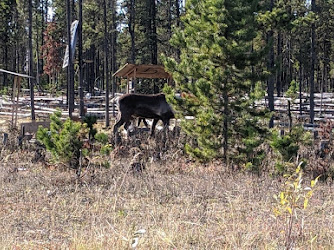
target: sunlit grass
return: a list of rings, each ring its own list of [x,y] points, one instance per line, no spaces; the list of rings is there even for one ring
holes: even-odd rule
[[[273,196],[281,190],[284,177],[255,176],[238,172],[232,172],[220,164],[205,166],[188,163],[181,158],[177,161],[147,164],[145,170],[141,173],[133,171],[129,166],[131,159],[111,162],[111,168],[90,168],[79,181],[74,171],[66,171],[51,167],[47,168],[41,164],[32,164],[30,152],[19,151],[3,157],[0,166],[0,247],[6,249],[39,249],[43,248],[60,249],[129,249],[137,237],[137,249],[271,249],[284,248],[284,221],[276,219],[273,212],[275,201]],[[330,249],[334,242],[334,202],[333,187],[319,182],[311,200],[302,225],[297,225],[293,228],[303,227],[302,235],[298,229],[292,232],[295,248],[306,249]],[[17,167],[23,167],[27,170],[16,171]],[[144,233],[138,235],[138,230]]]

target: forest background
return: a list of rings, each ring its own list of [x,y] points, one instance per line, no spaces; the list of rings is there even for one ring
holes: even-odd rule
[[[306,102],[309,102],[309,123],[314,124],[314,92],[330,92],[334,87],[333,38],[333,1],[238,1],[234,3],[221,1],[106,1],[1,1],[1,67],[16,72],[26,72],[36,77],[36,86],[40,89],[47,89],[54,92],[67,90],[69,103],[74,102],[74,95],[81,95],[82,91],[93,93],[97,90],[117,91],[118,86],[112,74],[125,63],[146,64],[164,64],[174,79],[174,87],[165,89],[169,100],[175,107],[180,117],[191,115],[196,118],[194,122],[185,121],[182,125],[185,131],[195,139],[192,143],[186,143],[185,148],[192,156],[203,159],[209,159],[222,157],[257,165],[264,157],[262,145],[267,135],[266,118],[270,129],[274,126],[274,115],[253,106],[266,95],[268,111],[274,112],[274,96],[286,96],[300,99],[300,114],[302,114],[302,93],[307,93]],[[62,67],[69,27],[73,20],[80,19],[82,13],[82,21],[79,26],[79,47],[74,55],[74,69],[71,65],[66,72]],[[152,81],[139,81],[137,91],[144,93],[156,92]],[[7,74],[2,73],[0,89],[5,93],[11,85]],[[303,141],[300,137],[300,132],[289,131],[297,144]],[[183,94],[183,99],[179,101],[172,97],[176,91]],[[33,89],[32,83],[27,81],[24,85]],[[295,156],[294,149],[285,157]],[[161,91],[164,83],[160,81],[159,90]],[[83,64],[79,71],[81,60]]]
[[[151,0],[135,1],[93,1],[85,0],[83,4],[83,53],[85,90],[93,92],[94,85],[102,89],[105,85],[104,74],[104,38],[107,38],[107,62],[109,66],[107,76],[111,78],[112,73],[127,62],[139,64],[161,64],[161,54],[175,58],[180,57],[180,48],[172,47],[169,41],[177,29],[184,29],[185,25],[181,21],[181,16],[185,14],[187,1],[169,0],[155,1]],[[303,91],[308,92],[314,80],[314,91],[329,91],[334,88],[333,71],[333,1],[307,1],[296,0],[288,1],[278,1],[270,0],[257,2],[257,6],[253,8],[257,21],[256,26],[253,27],[258,34],[253,39],[254,46],[268,46],[268,60],[258,70],[271,72],[270,85],[277,96],[282,96],[289,87],[292,80],[298,81]],[[2,68],[20,73],[28,72],[27,53],[29,44],[28,39],[29,8],[32,12],[32,28],[33,74],[38,76],[37,81],[41,86],[51,85],[55,88],[61,89],[66,87],[66,70],[61,68],[67,37],[66,1],[24,1],[2,0],[1,5],[0,27],[1,37],[0,64]],[[70,21],[78,19],[80,1],[69,1]],[[1,74],[1,88],[9,87],[8,74]],[[189,1],[189,9],[197,4],[193,1]],[[214,5],[216,1],[210,1],[210,5]],[[103,15],[106,8],[106,16]]]
[[[125,63],[146,64],[163,64],[173,77],[173,86],[164,86],[164,81],[156,83],[176,110],[177,117],[181,119],[182,131],[169,131],[179,135],[166,138],[159,132],[154,139],[144,135],[124,140],[120,148],[111,143],[110,132],[93,126],[94,120],[82,124],[68,120],[64,123],[59,112],[52,115],[50,129],[40,129],[37,138],[43,146],[22,141],[17,132],[9,134],[8,144],[1,145],[0,156],[0,218],[1,227],[0,245],[6,248],[34,249],[38,248],[113,249],[137,248],[151,249],[298,248],[330,248],[333,244],[333,178],[334,174],[332,129],[334,125],[329,118],[317,128],[318,136],[306,132],[295,119],[300,111],[304,116],[303,124],[315,123],[314,94],[334,91],[334,40],[334,2],[330,0],[292,0],[288,1],[272,0],[249,1],[243,0],[130,0],[66,1],[0,0],[0,68],[35,76],[34,91],[48,91],[56,95],[65,93],[68,87],[67,69],[61,68],[68,38],[67,31],[73,20],[80,19],[80,6],[82,6],[82,57],[76,49],[72,74],[74,82],[73,94],[78,98],[80,81],[83,80],[83,92],[92,93],[108,90],[118,91],[122,84],[116,85],[113,73]],[[305,102],[309,110],[294,110],[293,120],[288,108],[282,112],[294,124],[277,131],[274,109],[279,96],[294,103]],[[12,76],[0,73],[1,96],[11,95]],[[154,93],[153,81],[142,80],[137,91],[144,93]],[[83,60],[82,76],[78,73],[80,56]],[[23,88],[31,88],[31,82],[23,80]],[[186,116],[196,117],[187,121]]]

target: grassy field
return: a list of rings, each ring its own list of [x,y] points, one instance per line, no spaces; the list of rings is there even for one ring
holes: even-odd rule
[[[285,218],[275,218],[273,212],[276,202],[273,196],[279,193],[284,182],[283,177],[256,176],[246,173],[230,171],[219,163],[204,166],[181,159],[170,161],[147,163],[145,171],[139,172],[131,167],[130,160],[124,159],[111,160],[109,169],[93,167],[83,170],[82,177],[78,179],[74,171],[61,169],[32,162],[34,152],[17,150],[13,152],[1,151],[0,176],[0,245],[2,249],[130,249],[137,235],[137,249],[284,249],[287,224]],[[306,212],[298,213],[292,228],[292,248],[305,249],[332,249],[334,244],[334,203],[333,186],[319,182]]]

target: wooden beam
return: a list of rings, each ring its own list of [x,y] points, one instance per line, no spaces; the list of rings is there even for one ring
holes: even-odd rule
[[[132,84],[134,93],[136,93],[136,79],[137,67],[135,67],[134,70],[134,75],[132,79]]]
[[[35,78],[33,77],[25,74],[21,74],[19,73],[13,72],[6,70],[0,69],[0,72],[10,74],[16,76],[27,78]]]

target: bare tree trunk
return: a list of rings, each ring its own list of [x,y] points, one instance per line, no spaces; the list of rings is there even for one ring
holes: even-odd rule
[[[5,47],[4,50],[4,59],[3,59],[5,66],[6,69],[8,69],[8,46],[3,46]],[[8,78],[6,73],[3,73],[3,86],[8,86]],[[7,40],[6,44],[8,42]]]
[[[151,63],[154,64],[158,64],[158,46],[157,35],[156,16],[156,9],[155,0],[151,0],[151,6],[150,4],[151,10],[151,29],[152,27],[151,34],[151,46],[152,44],[151,53]]]
[[[117,61],[116,54],[116,42],[117,34],[116,13],[117,13],[116,6],[116,0],[112,0],[112,24],[113,30],[111,34],[113,36],[111,37],[112,43],[111,41],[112,49],[112,64],[111,62],[112,68],[112,73],[113,75],[116,71],[116,59]],[[112,95],[113,99],[115,97],[116,85],[116,80],[114,76],[112,78]],[[113,115],[115,118],[115,105],[113,105]],[[135,61],[135,55],[134,53],[133,61],[134,63]],[[135,49],[135,47],[132,48]]]
[[[313,124],[314,122],[314,84],[315,64],[316,59],[315,48],[315,25],[316,24],[312,23],[311,30],[311,59],[310,86],[310,123]],[[311,3],[311,10],[315,12],[315,0],[312,0]]]
[[[328,51],[331,45],[329,41],[329,39],[326,34],[324,39],[323,46],[324,53],[323,68],[323,81],[324,90],[325,92],[329,92],[328,81],[328,74],[329,56],[330,52]]]
[[[39,56],[39,33],[38,26],[39,28],[38,19],[38,15],[36,15],[36,46],[36,81],[38,89],[39,90],[41,90],[40,85],[40,73]],[[43,13],[42,11],[42,15],[43,17]],[[42,39],[40,40],[43,40],[43,36]]]
[[[135,5],[136,1],[134,0],[130,0],[129,3],[130,14],[129,21],[129,26],[128,26],[131,39],[131,63],[135,63],[136,58],[135,47]],[[114,9],[113,10],[114,12]]]
[[[72,57],[71,38],[71,6],[70,1],[72,0],[67,0],[67,18],[68,46],[68,50],[69,54],[68,59],[67,81],[68,85],[68,105],[69,117],[72,118],[72,114],[74,110],[74,86],[73,61]]]
[[[176,10],[176,27],[180,27],[180,4],[179,0],[175,0]],[[179,48],[177,48],[176,51],[176,57],[178,61],[180,58],[180,56],[181,52]]]
[[[271,46],[268,57],[268,61],[267,65],[268,69],[271,73],[271,74],[267,82],[267,88],[269,107],[269,109],[272,113],[274,110],[274,77],[273,73],[274,63],[274,52],[273,45],[271,45]],[[268,34],[267,41],[267,42],[271,42],[273,38],[273,32],[271,29]],[[274,124],[273,116],[272,116],[269,122],[269,128],[273,128]],[[272,11],[274,6],[274,0],[271,0],[270,7],[270,11]]]
[[[94,68],[95,62],[95,56],[96,48],[94,44],[88,49],[87,54],[87,56],[90,62],[91,63],[86,64],[85,69],[86,67],[86,78],[88,86],[87,85],[89,93],[94,93],[94,85],[95,79],[96,77]]]
[[[41,28],[40,34],[41,32],[41,48],[44,44],[44,37],[45,25],[48,21],[48,16],[47,18],[48,12],[48,1],[43,0],[42,3],[42,13],[41,17],[42,21]],[[40,65],[39,65],[41,72],[43,72],[44,64],[44,62],[42,58],[40,61]]]
[[[299,63],[300,67],[299,65],[299,112],[301,116],[302,114],[302,88],[303,80],[302,67],[301,60]]]
[[[79,13],[78,40],[78,50],[79,70],[79,89],[80,109],[80,117],[81,117],[85,116],[84,105],[84,94],[83,90],[84,90],[83,76],[83,72],[82,53],[82,45],[83,47],[82,40],[82,19],[83,21],[82,14],[82,0],[79,0],[78,5],[79,3]]]
[[[269,105],[269,109],[272,113],[274,110],[274,76],[272,72],[273,70],[274,58],[274,54],[273,47],[270,48],[270,49],[268,61],[268,68],[271,73],[267,83],[268,101]],[[269,128],[273,128],[274,124],[273,115],[270,119],[269,126]],[[271,40],[273,36],[272,31],[270,31],[268,35],[268,41],[270,41]]]
[[[168,36],[168,41],[171,38],[172,34],[172,0],[168,0],[168,6],[167,10],[168,22],[167,28]],[[169,44],[168,49],[168,54],[172,53],[171,52],[171,47]]]
[[[277,96],[281,96],[282,86],[281,81],[282,83],[282,37],[281,32],[278,33],[277,42],[277,60],[279,60],[279,67],[277,71],[277,84],[276,86]]]
[[[32,0],[29,0],[29,4],[28,9],[29,15],[28,34],[29,46],[28,44],[29,54],[29,76],[33,76],[33,55],[32,48],[33,50],[32,43]],[[30,93],[31,105],[31,119],[34,120],[35,120],[34,98],[34,80],[31,78],[29,78]]]
[[[71,3],[71,20],[75,20],[76,18],[76,13],[75,4],[75,0],[72,0]]]
[[[98,84],[98,85],[93,86],[103,90],[104,90],[104,75],[101,76],[100,73],[100,66],[102,62],[101,63],[100,56],[100,49],[98,48],[95,55],[94,66],[94,71],[96,76],[95,81],[96,81],[96,78],[100,77],[100,79],[103,79],[102,84],[101,81],[97,81],[96,83]],[[104,66],[102,65],[103,66],[103,70],[104,70]],[[104,52],[104,49],[103,50]]]
[[[229,114],[228,105],[228,96],[227,92],[226,87],[224,87],[223,92],[224,110],[223,131],[223,140],[224,138],[223,145],[223,157],[226,164],[228,159],[227,153],[228,151],[228,118]]]
[[[291,35],[289,35],[288,38],[288,73],[289,71],[288,76],[289,76],[288,78],[287,85],[289,89],[290,85],[290,84],[293,78],[293,71],[292,54],[292,48],[291,39]],[[291,33],[290,31],[289,33]]]
[[[105,121],[106,127],[109,127],[109,86],[108,67],[108,42],[107,35],[108,37],[107,28],[107,16],[106,11],[107,7],[106,4],[106,0],[103,0],[104,16],[104,69],[105,87],[106,85],[105,94],[106,101],[105,112]]]

